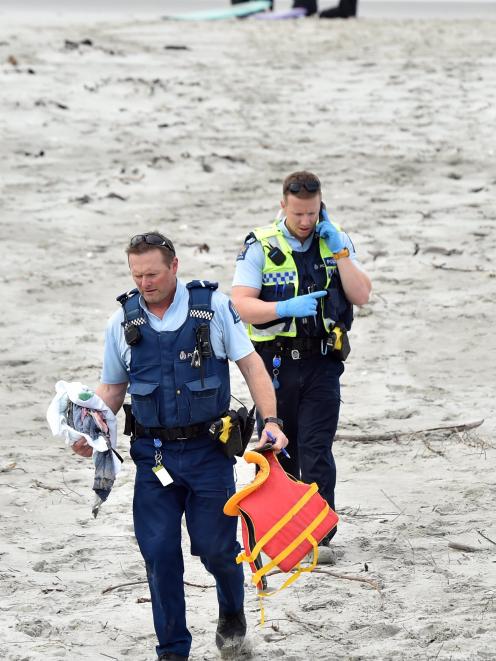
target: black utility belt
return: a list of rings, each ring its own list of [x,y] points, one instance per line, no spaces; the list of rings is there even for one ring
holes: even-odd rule
[[[132,415],[130,406],[126,403],[126,423],[129,415],[131,430],[132,440],[137,437],[159,439],[163,442],[190,440],[206,433],[215,441],[219,443],[221,450],[230,458],[237,456],[242,456],[251,438],[255,423],[255,406],[249,411],[243,406],[236,411],[231,409],[217,420],[207,423],[201,423],[188,426],[172,428],[154,428],[144,427],[137,422]],[[126,435],[128,427],[123,431]]]
[[[133,436],[138,437],[153,438],[157,438],[164,442],[171,441],[189,440],[203,434],[207,433],[211,423],[201,423],[187,426],[171,428],[156,428],[144,427],[135,420],[134,425]]]
[[[270,353],[285,357],[289,357],[294,360],[303,359],[315,355],[320,354],[324,356],[328,356],[332,359],[340,361],[345,361],[350,352],[350,347],[347,330],[342,323],[335,325],[326,338],[284,338],[268,341],[253,342],[255,349],[258,353]]]
[[[254,342],[254,346],[257,352],[268,352],[297,359],[304,358],[322,353],[322,345],[326,340],[315,338],[286,338],[282,340],[259,342]]]

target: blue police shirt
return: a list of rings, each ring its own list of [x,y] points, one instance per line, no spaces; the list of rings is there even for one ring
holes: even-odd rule
[[[262,286],[262,274],[265,261],[265,256],[261,243],[255,239],[254,241],[243,247],[237,258],[234,276],[232,286],[243,286],[250,287],[261,290]],[[291,248],[294,252],[306,252],[309,248],[314,236],[314,232],[302,243],[290,233],[285,224],[285,218],[282,218],[277,224]],[[351,240],[345,232],[339,232],[344,245],[349,251],[350,257],[356,266],[360,268],[355,249]]]
[[[237,361],[253,352],[254,348],[236,310],[227,296],[217,290],[212,293],[211,305],[215,314],[210,324],[210,337],[213,351],[218,358],[222,359],[227,358],[233,361]],[[102,375],[101,382],[105,384],[115,384],[127,382],[129,378],[129,369],[131,354],[131,349],[126,343],[121,323],[124,319],[122,306],[111,317],[106,327]],[[146,316],[151,327],[156,331],[175,331],[185,322],[188,313],[189,293],[184,283],[178,280],[176,291],[171,305],[161,319],[149,311],[144,300],[141,295],[139,302]]]

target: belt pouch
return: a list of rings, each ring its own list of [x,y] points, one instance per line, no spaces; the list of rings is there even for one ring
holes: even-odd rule
[[[123,435],[130,436],[134,435],[135,429],[135,419],[132,410],[131,404],[127,403],[123,404],[123,408],[125,416],[125,421]]]

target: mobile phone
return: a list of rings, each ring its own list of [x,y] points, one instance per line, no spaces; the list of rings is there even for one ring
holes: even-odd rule
[[[324,202],[321,202],[320,207],[319,213],[319,217],[318,222],[322,222],[324,220],[323,211],[326,210],[326,206]]]

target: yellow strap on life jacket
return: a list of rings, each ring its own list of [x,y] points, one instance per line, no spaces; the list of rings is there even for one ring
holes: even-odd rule
[[[314,543],[317,543],[311,534],[324,519],[329,511],[329,506],[326,502],[325,506],[322,510],[306,529],[301,532],[281,553],[261,568],[253,575],[252,580],[253,584],[256,585],[260,582],[261,577],[268,573],[273,568],[276,566],[289,555],[306,539],[311,542],[315,549]],[[287,585],[289,585],[298,577],[302,570],[294,575],[293,575],[287,580]]]
[[[310,534],[307,539],[312,543],[313,549],[313,562],[307,567],[301,567],[300,563],[296,566],[296,570],[278,589],[268,592],[264,592],[260,591],[258,592],[260,612],[260,623],[262,627],[265,622],[265,610],[263,602],[263,598],[269,597],[274,595],[286,588],[298,579],[303,572],[311,572],[316,566],[318,559],[318,544],[316,539]]]
[[[296,513],[300,511],[303,507],[311,498],[318,491],[318,487],[316,483],[312,483],[306,492],[286,514],[270,529],[265,533],[252,549],[250,553],[244,552],[240,553],[235,560],[238,564],[244,561],[253,562],[259,555],[264,545],[274,537],[293,517]]]
[[[302,573],[311,572],[317,564],[318,560],[318,544],[315,538],[309,535],[308,540],[312,543],[313,549],[313,559],[310,565],[303,568],[299,562],[296,566],[294,573],[278,588],[269,592],[263,592],[261,591],[258,593],[259,597],[267,597],[272,596],[281,591],[297,580]]]

